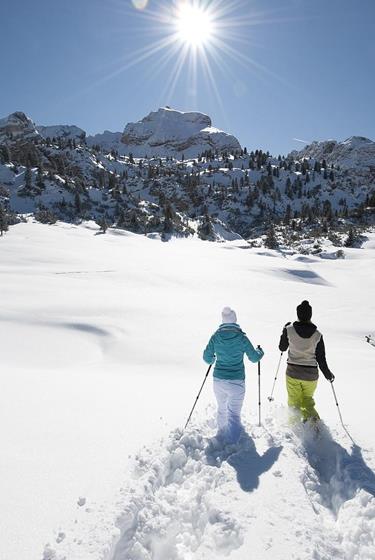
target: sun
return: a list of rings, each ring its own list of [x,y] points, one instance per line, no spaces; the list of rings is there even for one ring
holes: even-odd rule
[[[135,66],[144,65],[139,73],[150,81],[162,73],[165,77],[160,89],[159,105],[171,104],[179,83],[185,82],[185,90],[189,105],[196,107],[198,98],[203,87],[207,88],[225,115],[226,111],[221,95],[219,84],[225,81],[233,88],[234,95],[238,96],[246,94],[246,88],[233,72],[238,66],[241,72],[263,73],[278,79],[277,75],[255,60],[252,56],[252,49],[259,47],[253,40],[249,28],[263,24],[283,22],[284,19],[275,18],[274,13],[254,8],[255,3],[248,0],[131,0],[131,4],[135,10],[142,32],[139,38],[145,40],[137,50],[131,48],[115,64],[114,70],[104,79],[107,80]],[[125,15],[135,17],[133,11],[130,15],[125,11]],[[120,0],[116,3],[125,3]]]
[[[214,33],[214,23],[212,15],[209,11],[200,5],[198,5],[188,2],[184,2],[178,5],[176,13],[176,20],[175,24],[177,37],[181,42],[190,47],[202,47],[208,44],[212,38]]]

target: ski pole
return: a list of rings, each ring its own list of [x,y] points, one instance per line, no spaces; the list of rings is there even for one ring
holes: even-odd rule
[[[210,371],[213,364],[210,364],[206,373],[205,377],[201,386],[198,394],[196,398],[193,406],[190,413],[186,423],[184,429],[185,430],[191,418],[193,412],[198,400],[204,385],[206,381]]]
[[[283,352],[281,352],[277,368],[276,373],[273,384],[271,394],[268,398],[269,401],[272,402],[274,400],[273,395],[278,375],[281,362],[282,358]]]
[[[259,426],[261,426],[261,382],[260,384],[261,378],[261,374],[260,361],[258,361],[258,398],[259,416]],[[258,348],[260,348],[259,345]]]
[[[338,412],[341,423],[344,430],[354,445],[356,445],[354,441],[344,424],[343,421],[339,405],[337,399],[336,393],[333,385],[333,381],[329,382],[331,383],[332,390],[335,402]]]

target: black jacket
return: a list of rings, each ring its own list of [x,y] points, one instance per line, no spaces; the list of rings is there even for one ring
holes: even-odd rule
[[[333,375],[328,366],[326,361],[324,339],[323,341],[323,335],[317,345],[315,354],[318,365],[325,377],[329,380],[331,379]],[[310,322],[303,322],[295,321],[293,325],[298,335],[303,338],[310,338],[317,329],[316,325]],[[280,339],[279,346],[280,351],[285,352],[289,346],[289,342],[286,327],[290,325],[290,323],[287,323],[284,328]]]

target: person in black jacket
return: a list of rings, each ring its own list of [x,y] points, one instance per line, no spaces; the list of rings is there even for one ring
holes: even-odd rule
[[[311,321],[312,308],[306,299],[297,308],[298,321],[286,324],[281,335],[279,346],[280,351],[284,352],[289,348],[288,354],[286,376],[286,383],[288,395],[288,405],[301,415],[304,422],[308,420],[319,421],[319,415],[315,407],[315,402],[313,396],[316,389],[319,375],[318,365],[324,376],[331,382],[335,379],[327,364],[323,336]]]

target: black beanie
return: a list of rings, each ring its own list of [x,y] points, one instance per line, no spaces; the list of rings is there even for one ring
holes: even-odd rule
[[[312,314],[312,308],[307,300],[304,300],[301,304],[297,306],[297,313],[298,319],[302,322],[308,322],[311,320]]]

